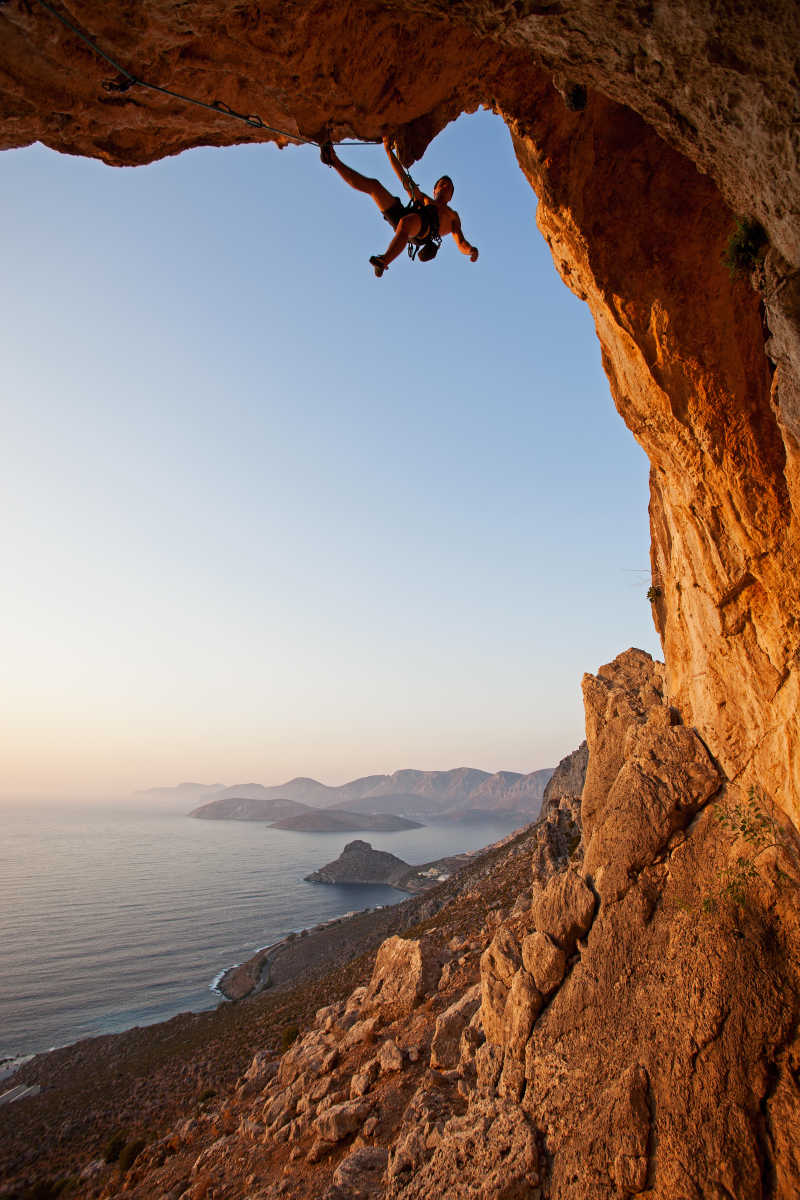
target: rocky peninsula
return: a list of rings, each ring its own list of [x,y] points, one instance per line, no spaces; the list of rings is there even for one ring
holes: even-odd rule
[[[470,861],[474,854],[466,853],[445,857],[416,866],[412,866],[393,854],[373,849],[369,842],[354,840],[346,845],[338,858],[305,877],[308,882],[331,884],[383,884],[408,893],[418,893],[446,880]]]

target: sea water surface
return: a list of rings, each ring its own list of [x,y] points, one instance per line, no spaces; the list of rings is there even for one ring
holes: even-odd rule
[[[0,1060],[67,1044],[81,1038],[165,1020],[181,1011],[214,1008],[221,1000],[211,987],[222,971],[282,936],[357,909],[399,902],[404,894],[382,886],[329,886],[306,883],[302,877],[338,856],[347,841],[359,837],[414,864],[487,845],[509,833],[514,826],[501,819],[465,825],[443,824],[394,833],[314,834],[275,830],[261,823],[189,819],[184,813],[134,809],[129,806],[69,805],[37,806],[0,803]]]

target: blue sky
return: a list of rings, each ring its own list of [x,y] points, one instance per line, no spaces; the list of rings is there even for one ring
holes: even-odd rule
[[[367,258],[385,247],[391,232],[367,198],[352,191],[309,149],[256,146],[197,150],[143,168],[119,170],[37,148],[5,153],[2,240],[6,284],[2,302],[3,555],[7,583],[0,604],[6,647],[0,716],[7,731],[0,791],[107,794],[185,779],[276,782],[303,773],[331,782],[401,767],[533,770],[554,763],[583,737],[580,677],[631,644],[660,654],[645,595],[648,584],[647,462],[612,406],[588,309],[562,285],[534,221],[536,201],[516,165],[508,133],[497,118],[478,112],[443,131],[414,172],[424,188],[448,171],[466,235],[482,252],[474,266],[448,241],[432,265],[399,260],[378,282]],[[392,182],[381,148],[342,149],[344,161]]]

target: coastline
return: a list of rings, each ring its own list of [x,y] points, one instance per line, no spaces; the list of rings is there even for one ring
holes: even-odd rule
[[[362,917],[396,907],[389,905],[351,911],[308,928],[292,931],[280,939],[259,949],[249,959],[222,970],[208,987],[224,1001],[237,1001],[265,990],[273,984],[272,966],[276,959],[287,952],[289,948],[311,936],[313,946],[317,943],[319,934],[323,937],[334,927],[339,926],[353,918]]]
[[[13,1055],[0,1059],[0,1084],[13,1077],[16,1073],[21,1068],[34,1057],[33,1053],[23,1055]]]
[[[391,881],[381,881],[383,885],[405,894],[406,898],[396,904],[346,913],[310,928],[291,932],[278,941],[260,949],[250,958],[223,971],[212,982],[211,989],[227,1001],[241,1001],[267,991],[292,984],[309,976],[320,962],[344,961],[376,947],[382,938],[425,918],[447,901],[443,898],[459,890],[459,873],[488,853],[501,851],[530,827],[525,826],[482,848],[444,857],[414,866],[410,865],[405,873]],[[375,881],[346,880],[350,886],[371,886]],[[319,879],[311,881],[323,884],[334,881]]]
[[[213,1007],[181,1007],[171,1014],[152,1021],[140,1020],[124,1028],[79,1035],[71,1039],[51,1044],[46,1049],[6,1054],[0,1061],[0,1084],[12,1079],[29,1064],[99,1039],[123,1037],[129,1033],[158,1028],[174,1020],[214,1013],[230,1004],[268,992],[278,991],[314,976],[322,963],[336,966],[375,947],[382,939],[413,923],[410,906],[425,900],[431,891],[449,889],[461,869],[490,851],[498,849],[519,835],[519,828],[486,846],[434,861],[442,866],[447,862],[453,874],[446,881],[436,878],[420,880],[416,876],[431,863],[410,866],[404,879],[383,885],[405,897],[396,903],[346,912],[316,925],[291,931],[277,940],[257,949],[249,958],[219,970],[205,987],[213,996]]]
[[[220,1003],[205,1012],[183,1012],[159,1023],[83,1039],[62,1048],[37,1054],[17,1070],[13,1083],[25,1088],[13,1105],[13,1119],[0,1127],[0,1178],[25,1177],[32,1170],[68,1174],[75,1161],[100,1157],[110,1132],[123,1128],[133,1135],[159,1136],[180,1119],[197,1118],[209,1096],[229,1093],[241,1081],[255,1054],[279,1055],[288,1030],[311,1025],[319,1008],[348,996],[371,977],[375,952],[386,937],[413,936],[439,922],[453,901],[457,902],[449,923],[455,933],[483,925],[490,910],[512,903],[529,878],[530,826],[476,853],[462,871],[420,894],[386,906],[345,915],[305,933],[290,935],[260,952],[270,957],[270,987],[234,1003]],[[509,865],[495,887],[493,868],[501,859]]]
[[[245,962],[232,965],[217,974],[209,985],[209,989],[224,1001],[233,1001],[238,1000],[267,986],[269,981],[269,955],[283,945],[285,938],[259,949]]]

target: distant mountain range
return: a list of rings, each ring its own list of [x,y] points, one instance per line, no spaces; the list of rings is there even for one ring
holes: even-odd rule
[[[460,819],[482,815],[519,813],[531,820],[538,815],[545,787],[553,772],[552,767],[526,774],[503,771],[492,774],[469,767],[446,771],[399,770],[390,775],[371,775],[334,787],[302,776],[275,787],[251,783],[232,786],[182,784],[173,789],[150,789],[148,796],[161,795],[166,799],[205,802],[190,815],[206,818],[281,821],[301,817],[302,808],[342,810],[348,814],[392,814],[410,818],[429,817]]]

